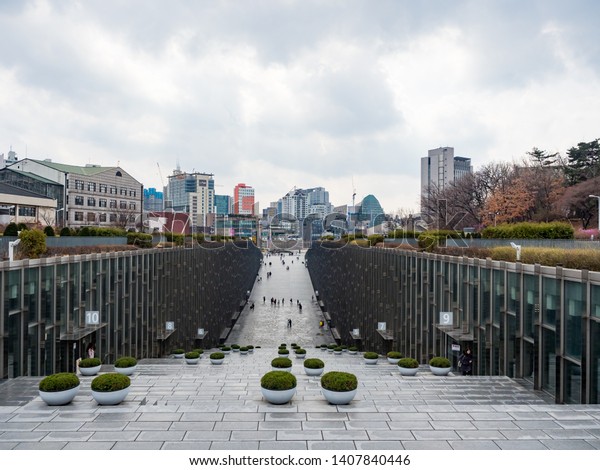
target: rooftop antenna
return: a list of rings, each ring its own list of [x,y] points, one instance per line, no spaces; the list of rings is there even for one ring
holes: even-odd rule
[[[352,199],[352,205],[354,209],[355,204],[356,190],[354,185],[353,176],[352,179],[352,192],[353,190]]]

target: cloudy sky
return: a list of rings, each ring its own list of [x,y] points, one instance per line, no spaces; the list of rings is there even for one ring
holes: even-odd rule
[[[453,146],[457,155],[472,157],[475,168],[489,162],[518,160],[533,147],[564,153],[573,145],[600,137],[600,4],[597,0],[483,1],[323,0],[153,1],[147,0],[49,1],[0,0],[0,154],[14,149],[20,158],[49,158],[60,163],[119,165],[147,187],[158,187],[178,164],[183,171],[214,172],[218,194],[231,194],[238,181],[254,186],[261,209],[294,187],[326,186],[335,205],[350,203],[354,185],[358,199],[373,193],[387,212],[418,209],[420,160],[432,147]]]

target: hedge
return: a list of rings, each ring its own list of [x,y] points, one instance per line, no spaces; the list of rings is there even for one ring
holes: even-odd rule
[[[153,238],[152,235],[143,233],[129,232],[131,233],[127,233],[127,244],[131,245],[135,245],[141,248],[152,248],[152,242]]]
[[[554,266],[561,265],[565,268],[574,269],[585,269],[593,271],[600,271],[600,250],[588,249],[569,249],[569,250],[554,248],[530,248],[524,247],[521,251],[521,262],[528,264],[539,264],[547,266]],[[495,260],[516,261],[516,250],[510,247],[497,247],[490,250],[490,257]]]
[[[569,223],[563,222],[547,222],[538,223],[524,222],[515,224],[503,224],[493,227],[486,227],[482,232],[482,238],[509,239],[574,239],[574,229]]]

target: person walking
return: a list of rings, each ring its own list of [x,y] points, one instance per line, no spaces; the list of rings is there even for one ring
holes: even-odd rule
[[[293,327],[292,326],[292,320],[290,319],[288,319],[287,326],[289,328]]]
[[[470,348],[467,348],[464,352],[459,358],[459,370],[463,376],[468,376],[472,375],[473,363],[473,358],[472,353]]]

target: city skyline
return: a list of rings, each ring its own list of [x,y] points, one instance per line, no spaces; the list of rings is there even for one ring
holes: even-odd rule
[[[342,5],[326,2],[169,3],[148,8],[145,2],[74,4],[42,0],[34,2],[4,2],[0,7],[0,26],[9,40],[0,45],[0,97],[5,111],[0,118],[0,153],[12,147],[20,158],[45,159],[76,165],[122,166],[147,187],[162,188],[158,162],[165,173],[177,164],[190,172],[210,170],[227,189],[244,180],[256,189],[256,200],[263,208],[299,181],[307,187],[327,187],[335,204],[350,204],[354,192],[360,195],[376,194],[386,211],[419,210],[419,163],[429,149],[449,145],[472,160],[475,169],[492,161],[517,161],[534,147],[565,155],[568,148],[598,137],[600,70],[600,35],[595,24],[600,5],[592,1],[499,2],[376,2],[357,1]]]

